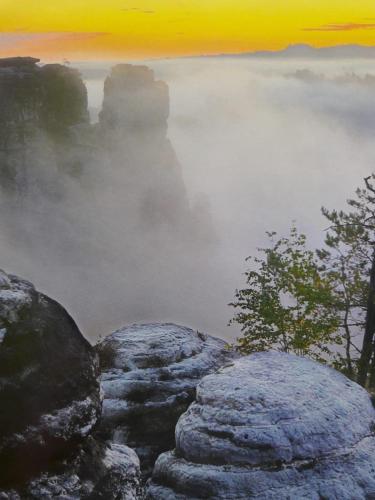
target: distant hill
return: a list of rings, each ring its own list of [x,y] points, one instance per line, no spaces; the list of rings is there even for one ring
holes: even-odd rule
[[[278,51],[260,51],[236,54],[224,54],[219,56],[222,57],[255,58],[263,58],[282,59],[286,58],[293,59],[335,59],[339,58],[344,59],[359,58],[370,59],[375,58],[375,46],[347,45],[339,45],[330,47],[316,48],[306,44],[297,44],[293,45],[290,45],[285,49]]]

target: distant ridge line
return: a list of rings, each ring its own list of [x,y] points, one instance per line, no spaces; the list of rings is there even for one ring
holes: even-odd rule
[[[203,54],[191,56],[182,56],[177,59],[193,59],[202,57],[209,58],[225,58],[248,59],[375,59],[375,45],[358,45],[354,44],[342,45],[336,45],[328,47],[314,47],[303,43],[290,45],[284,49],[278,50],[262,50],[251,52],[240,52],[216,54]]]
[[[367,46],[355,44],[340,45],[317,48],[307,44],[292,44],[285,48],[285,49],[273,51],[260,51],[237,53],[225,53],[213,55],[203,55],[197,57],[244,58],[258,58],[281,59],[287,58],[294,59],[298,58],[321,59],[333,59],[337,58],[346,59],[371,59],[375,58],[375,46]]]

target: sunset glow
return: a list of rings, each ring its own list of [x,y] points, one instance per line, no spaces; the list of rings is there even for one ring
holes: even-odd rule
[[[258,50],[277,50],[294,43],[307,43],[317,47],[353,43],[367,45],[373,45],[375,32],[375,6],[373,0],[345,0],[246,0],[178,0],[66,0],[62,1],[50,0],[1,0],[0,11],[0,57],[27,54],[49,59],[116,58],[121,57],[132,58],[155,57],[198,54],[233,53]]]

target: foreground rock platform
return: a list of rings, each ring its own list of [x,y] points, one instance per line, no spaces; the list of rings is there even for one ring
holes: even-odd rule
[[[125,327],[106,337],[98,347],[103,369],[101,384],[104,393],[102,427],[107,436],[115,442],[124,443],[136,450],[141,460],[141,465],[146,476],[151,472],[154,461],[160,453],[174,447],[174,435],[175,425],[179,417],[194,399],[196,386],[203,376],[213,372],[233,359],[234,354],[223,341],[185,327],[172,324],[145,324]]]
[[[369,397],[365,390],[336,371],[307,359],[285,354],[268,352],[255,354],[235,361],[232,365],[204,378],[198,386],[196,400],[179,420],[176,429],[176,447],[174,451],[162,454],[157,461],[148,491],[148,499],[246,499],[250,498],[291,500],[304,499],[355,500],[375,498],[375,438],[374,433],[375,413]]]

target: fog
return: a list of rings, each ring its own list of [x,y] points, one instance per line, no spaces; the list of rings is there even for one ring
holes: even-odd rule
[[[160,73],[169,83],[171,90],[172,112],[169,124],[170,136],[183,166],[184,178],[190,192],[202,191],[208,194],[217,227],[223,243],[223,255],[235,266],[264,241],[263,236],[265,228],[285,232],[293,219],[309,235],[312,246],[320,243],[325,222],[319,215],[320,206],[343,207],[346,199],[374,168],[375,149],[373,145],[373,136],[375,128],[375,84],[369,87],[320,79],[310,83],[289,76],[295,69],[307,67],[303,62],[287,63],[256,63],[236,60],[231,62],[192,63],[194,70],[186,71],[189,76],[183,76],[183,64],[177,66],[173,75],[171,63],[167,68],[160,67]],[[336,66],[332,63],[317,64],[312,69],[315,73],[335,76],[355,71],[359,74],[367,69],[361,64],[345,67],[341,63]]]
[[[120,172],[98,166],[90,181],[98,184],[95,212],[78,187],[70,188],[62,223],[78,217],[80,232],[89,230],[96,234],[90,249],[83,248],[69,264],[49,248],[40,248],[32,236],[19,247],[2,233],[2,267],[33,281],[37,287],[63,303],[75,318],[85,334],[93,339],[123,324],[138,321],[174,321],[231,340],[238,334],[235,328],[226,326],[234,312],[227,305],[233,298],[235,289],[244,285],[245,258],[266,243],[265,231],[274,230],[281,234],[287,233],[292,221],[305,233],[312,248],[321,245],[327,223],[320,214],[320,207],[342,208],[364,177],[375,170],[375,81],[366,75],[371,74],[371,61],[274,61],[204,58],[147,62],[158,78],[168,83],[170,95],[170,114],[168,122],[168,136],[177,155],[190,207],[197,218],[211,218],[216,241],[207,245],[193,236],[175,237],[174,231],[183,232],[187,228],[151,230],[138,229],[139,214],[131,212],[134,220],[130,227],[111,222],[115,212],[121,218],[119,200],[129,186]],[[96,122],[103,97],[103,82],[111,64],[90,62],[78,64],[87,85],[92,122]],[[33,232],[35,219],[24,223]],[[41,219],[40,225],[48,226],[48,220]],[[73,231],[68,237],[73,239],[77,236]]]
[[[215,225],[221,238],[222,269],[227,269],[227,280],[223,282],[221,304],[243,283],[244,258],[265,243],[264,230],[274,230],[285,234],[293,219],[308,236],[312,247],[320,245],[326,223],[320,215],[320,207],[341,208],[365,176],[374,170],[375,86],[320,80],[311,83],[284,76],[304,67],[330,78],[355,73],[363,77],[369,69],[364,63],[347,63],[305,64],[300,61],[292,63],[258,63],[235,60],[192,63],[192,71],[184,71],[184,65],[160,67],[159,74],[167,80],[171,88],[172,112],[170,123],[170,135],[184,170],[184,176],[189,192],[203,191],[209,195]],[[223,307],[220,312],[222,318],[231,313]]]

